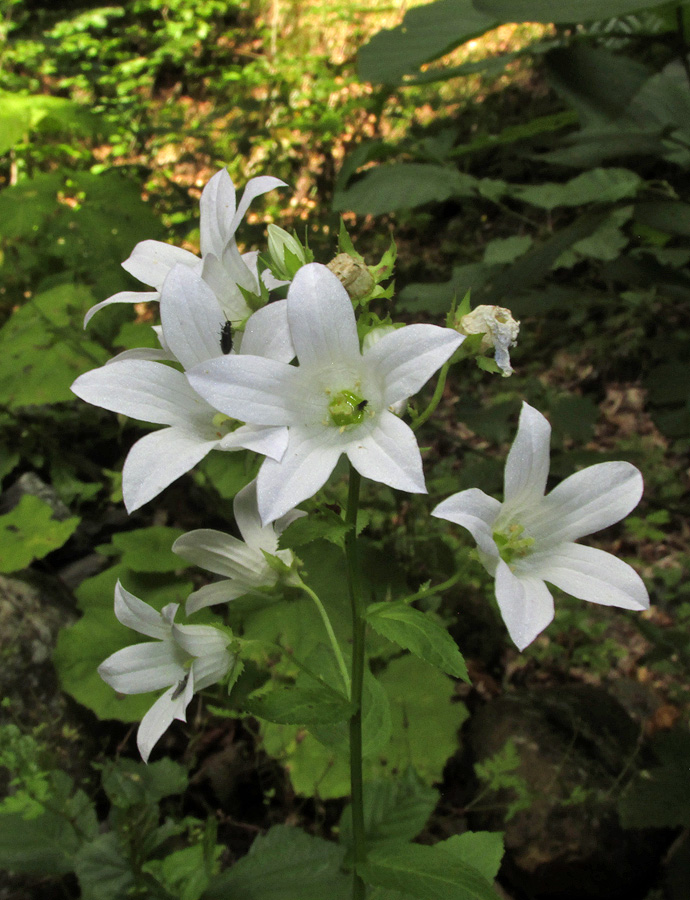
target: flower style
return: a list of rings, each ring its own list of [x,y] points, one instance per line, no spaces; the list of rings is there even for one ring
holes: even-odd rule
[[[361,353],[353,307],[344,287],[333,273],[316,262],[298,269],[287,296],[288,324],[299,367],[277,360],[245,355],[208,360],[187,373],[191,384],[209,403],[226,414],[257,425],[285,426],[288,430],[288,446],[282,458],[267,458],[259,471],[257,489],[259,514],[264,525],[273,521],[316,492],[325,483],[343,452],[361,475],[401,490],[420,493],[426,492],[419,449],[413,431],[388,408],[417,392],[438,368],[447,361],[464,338],[451,329],[421,324],[401,327]]]
[[[288,574],[286,578],[268,564],[265,554],[276,556],[289,568],[294,564],[294,558],[291,550],[278,550],[278,537],[290,523],[307,514],[302,511],[293,510],[271,525],[263,527],[258,514],[256,484],[256,478],[235,496],[233,507],[236,522],[244,541],[222,532],[209,529],[197,529],[178,538],[173,545],[173,551],[190,562],[217,574],[224,576],[223,580],[207,585],[190,595],[185,606],[188,615],[202,608],[230,601],[244,595],[270,590],[280,582],[297,584],[297,579]]]
[[[520,322],[515,320],[508,309],[496,306],[481,305],[462,317],[458,325],[458,330],[465,335],[478,334],[483,334],[480,350],[484,351],[494,349],[495,361],[504,378],[510,376],[513,372],[510,362],[509,348],[516,344],[519,331]]]
[[[227,450],[250,449],[268,456],[281,457],[287,444],[287,430],[274,427],[241,426],[220,414],[192,389],[183,372],[157,361],[144,351],[127,351],[107,364],[82,375],[72,385],[73,392],[86,402],[144,421],[168,426],[143,437],[132,446],[123,469],[123,498],[129,513],[137,509],[194,466],[213,449]],[[220,336],[227,321],[213,292],[197,272],[178,264],[171,270],[163,284],[160,302],[162,357],[179,362],[185,370],[214,356],[223,357]],[[287,322],[287,305],[285,300],[270,303],[250,316],[243,333],[236,335],[232,356],[239,352],[257,356],[267,356],[287,364],[294,354]]]
[[[221,680],[234,662],[234,656],[228,649],[231,638],[214,626],[191,625],[175,625],[174,620],[179,605],[174,603],[166,605],[160,613],[124,589],[118,581],[115,591],[115,615],[122,624],[156,640],[126,647],[109,656],[98,668],[99,675],[120,694],[136,694],[168,688],[154,703],[141,721],[137,735],[137,744],[143,760],[147,762],[153,747],[174,720],[186,721],[186,709],[195,693]]]
[[[478,489],[468,489],[447,498],[431,514],[467,528],[477,543],[480,561],[496,581],[496,598],[511,638],[521,651],[554,619],[554,604],[545,581],[578,598],[595,603],[634,610],[648,609],[649,597],[640,576],[630,566],[608,552],[574,543],[577,539],[618,522],[636,506],[643,492],[642,474],[628,462],[603,462],[574,473],[544,497],[549,468],[550,426],[544,416],[524,402],[517,434],[506,461],[503,504]]]
[[[216,294],[228,320],[239,323],[249,316],[250,312],[238,285],[254,293],[258,293],[257,252],[240,254],[235,239],[236,231],[252,201],[257,197],[286,183],[270,175],[249,179],[239,204],[236,204],[235,188],[227,170],[223,169],[214,175],[205,186],[200,199],[200,242],[201,258],[188,251],[170,244],[153,240],[146,240],[137,244],[130,256],[122,265],[127,272],[155,290],[146,292],[126,291],[120,292],[90,308],[84,320],[85,327],[96,312],[112,303],[134,303],[159,300],[161,290],[167,276],[175,265],[184,265],[202,277]],[[267,287],[274,287],[279,283],[274,280]]]

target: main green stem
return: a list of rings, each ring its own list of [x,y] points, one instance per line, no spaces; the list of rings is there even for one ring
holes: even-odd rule
[[[349,725],[351,796],[354,868],[352,900],[364,900],[366,887],[355,868],[366,860],[366,843],[364,823],[362,755],[362,699],[365,659],[365,624],[358,553],[356,528],[361,478],[358,472],[350,465],[350,473],[346,523],[349,527],[345,541],[349,595],[351,604],[353,629],[351,698],[354,709]]]

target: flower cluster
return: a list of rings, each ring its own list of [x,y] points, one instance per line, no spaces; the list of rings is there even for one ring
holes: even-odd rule
[[[235,495],[234,515],[242,539],[210,529],[194,530],[175,541],[174,552],[222,578],[193,592],[186,602],[186,614],[240,598],[304,585],[296,571],[298,563],[290,551],[277,549],[280,532],[305,513],[295,508],[325,485],[342,455],[361,476],[405,492],[426,493],[421,454],[413,429],[403,419],[409,401],[440,368],[449,364],[468,334],[477,350],[495,349],[495,372],[512,373],[508,351],[517,338],[518,326],[506,309],[481,306],[450,328],[426,324],[399,326],[366,310],[370,299],[390,295],[377,284],[393,265],[369,269],[357,254],[339,253],[328,266],[315,262],[309,249],[275,225],[269,227],[267,256],[240,252],[234,235],[253,198],[284,184],[278,178],[262,177],[250,180],[239,203],[227,171],[212,177],[201,196],[200,256],[155,240],[139,243],[123,267],[154,291],[119,293],[90,309],[85,322],[107,304],[155,300],[160,304],[159,349],[130,349],[74,381],[73,392],[88,403],[163,427],[139,439],[131,448],[123,468],[123,497],[130,513],[152,499],[212,451],[250,451],[263,457],[257,478]],[[573,475],[545,497],[550,429],[543,416],[525,404],[506,468],[504,504],[477,490],[462,491],[436,506],[433,515],[466,527],[477,542],[481,562],[496,580],[496,598],[512,639],[523,649],[553,618],[553,602],[545,581],[590,601],[643,610],[649,601],[641,580],[628,565],[602,551],[574,544],[578,538],[619,520],[635,506],[642,492],[641,474],[627,463],[604,463]],[[166,689],[143,719],[137,737],[144,760],[173,719],[184,719],[193,693],[229,678],[239,644],[226,627],[175,624],[176,603],[156,611],[117,584],[114,613],[122,623],[155,640],[122,649],[102,663],[99,674],[118,692],[133,693]]]

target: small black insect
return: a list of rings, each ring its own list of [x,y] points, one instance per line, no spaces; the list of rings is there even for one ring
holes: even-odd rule
[[[186,687],[187,683],[189,679],[189,673],[187,673],[179,682],[172,694],[171,699],[175,700],[182,694]]]
[[[226,321],[223,325],[220,335],[220,347],[223,354],[226,355],[231,352],[233,345],[233,335],[232,326],[230,321]]]
[[[356,407],[357,411],[363,411],[367,406],[369,401],[365,399],[358,403]]]

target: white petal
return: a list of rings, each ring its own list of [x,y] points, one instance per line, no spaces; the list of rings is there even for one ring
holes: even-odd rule
[[[553,599],[548,589],[542,580],[536,576],[514,574],[503,560],[499,560],[496,573],[496,598],[503,618],[511,638],[521,651],[532,642],[548,625],[554,617]]]
[[[354,311],[348,294],[338,279],[327,267],[317,263],[311,263],[298,270],[288,292],[288,319],[293,343],[301,366],[325,368],[346,365],[355,362],[359,365],[360,353]]]
[[[145,284],[160,290],[169,271],[177,264],[186,265],[200,272],[202,261],[191,252],[169,244],[152,240],[146,240],[137,244],[129,258],[122,263],[123,268],[137,279]]]
[[[125,461],[123,469],[123,499],[128,512],[132,512],[156,496],[165,488],[182,475],[187,472],[217,446],[218,440],[208,440],[201,436],[180,428],[170,427],[148,434],[133,445]]]
[[[388,410],[383,410],[377,418],[375,425],[367,434],[349,444],[346,451],[352,464],[362,476],[380,482],[396,489],[416,493],[426,493],[421,456],[415,436],[409,426]]]
[[[551,426],[542,414],[527,404],[523,402],[517,433],[507,458],[504,477],[504,502],[509,509],[539,502],[544,494],[549,471],[549,453]]]
[[[196,658],[192,665],[192,671],[194,679],[195,690],[198,691],[218,682],[226,675],[235,658],[227,649]]]
[[[238,282],[255,293],[258,287],[254,282],[250,272],[240,260],[239,266],[235,266],[234,271],[229,271],[224,265],[222,261],[213,254],[209,253],[204,258],[202,269],[203,280],[207,283],[215,295],[227,319],[235,325],[239,325],[250,315],[251,311],[238,286]]]
[[[365,352],[365,361],[370,371],[376,370],[383,381],[383,402],[386,407],[414,395],[445,362],[449,359],[465,338],[453,330],[432,325],[417,324],[404,327],[385,335]]]
[[[222,169],[213,176],[203,189],[200,200],[200,246],[202,257],[211,252],[219,258],[227,242],[234,232],[231,225],[236,209],[236,197],[234,185],[226,169]]]
[[[190,386],[183,374],[169,366],[146,360],[124,360],[86,372],[77,378],[71,388],[76,395],[87,402],[142,421],[158,424],[188,426],[197,419],[206,416],[210,421],[214,412]]]
[[[286,300],[280,300],[268,304],[253,314],[248,320],[242,337],[239,351],[241,354],[267,357],[288,363],[294,358],[295,352],[292,342],[288,325]]]
[[[248,425],[244,425],[222,438],[218,445],[218,450],[229,451],[240,449],[247,449],[279,461],[284,454],[288,441],[288,429],[284,427]]]
[[[167,351],[163,349],[149,348],[133,348],[123,351],[116,355],[106,362],[106,365],[132,359],[158,361],[176,361],[175,357]]]
[[[186,707],[189,702],[186,691],[173,699],[174,695],[178,688],[177,683],[159,698],[147,712],[141,721],[137,734],[137,742],[138,748],[144,762],[148,762],[151,751],[162,735],[172,723],[173,719],[186,720]]]
[[[202,279],[200,275],[183,266],[175,266],[165,280],[161,293],[160,312],[165,341],[184,368],[188,369],[208,359],[221,356],[220,337],[226,318],[212,290]]]
[[[197,657],[203,657],[207,655],[216,655],[224,652],[231,638],[225,633],[213,626],[205,625],[173,625],[173,637],[182,650],[190,656]]]
[[[285,182],[273,176],[259,176],[251,179],[247,182],[244,192],[230,226],[231,234],[234,234],[252,201],[257,197],[269,191],[279,187],[286,186]]]
[[[181,650],[177,651],[172,641],[156,641],[140,643],[126,647],[109,656],[98,668],[99,675],[116,691],[123,694],[135,694],[158,690],[177,682],[184,674],[183,660],[184,656]]]
[[[639,503],[643,490],[642,474],[631,464],[626,462],[604,462],[584,469],[568,477],[544,498],[534,522],[530,526],[530,532],[538,541],[541,549],[566,541],[574,541],[581,537],[610,526],[626,516]]]
[[[486,555],[490,574],[494,574],[499,555],[498,550],[493,538],[493,526],[502,507],[499,501],[489,496],[479,489],[472,488],[455,494],[438,504],[430,515],[442,518],[466,528],[472,535],[481,551]]]
[[[159,639],[163,639],[170,636],[170,628],[163,620],[160,613],[149,605],[125,589],[118,580],[115,588],[114,597],[114,608],[115,616],[121,624],[142,634]]]
[[[189,595],[186,602],[185,611],[188,616],[203,608],[231,601],[250,592],[245,584],[228,579],[224,579],[221,581],[206,585]]]
[[[259,472],[257,483],[258,505],[262,522],[266,525],[284,515],[304,500],[312,496],[322,487],[332,472],[343,450],[342,437],[337,428],[311,427],[294,427],[290,429],[288,447],[281,461],[266,459]]]
[[[122,291],[92,306],[86,313],[83,324],[84,328],[95,314],[101,309],[112,304],[121,303],[134,303],[158,301],[160,296],[158,291],[150,292],[144,292]]]
[[[261,576],[261,571],[270,570],[260,550],[254,548],[226,533],[211,529],[197,529],[183,535],[175,541],[172,548],[174,552],[190,562],[213,573],[241,581],[245,586],[245,591],[251,587],[260,586],[264,581]]]
[[[527,559],[531,572],[576,598],[604,605],[634,610],[649,609],[649,597],[643,581],[633,568],[615,556],[599,549],[571,543],[566,543],[543,554],[535,554]]]
[[[233,510],[237,526],[246,544],[253,548],[265,550],[274,555],[278,548],[278,538],[272,526],[263,527],[261,521],[258,510],[257,491],[257,482],[254,478],[250,483],[237,493],[233,502]]]
[[[318,406],[314,392],[305,391],[305,377],[297,368],[275,360],[241,354],[210,360],[197,366],[186,374],[193,388],[215,408],[232,417],[251,424],[282,426],[305,420],[308,415],[315,422],[323,418],[326,405],[325,394]]]

